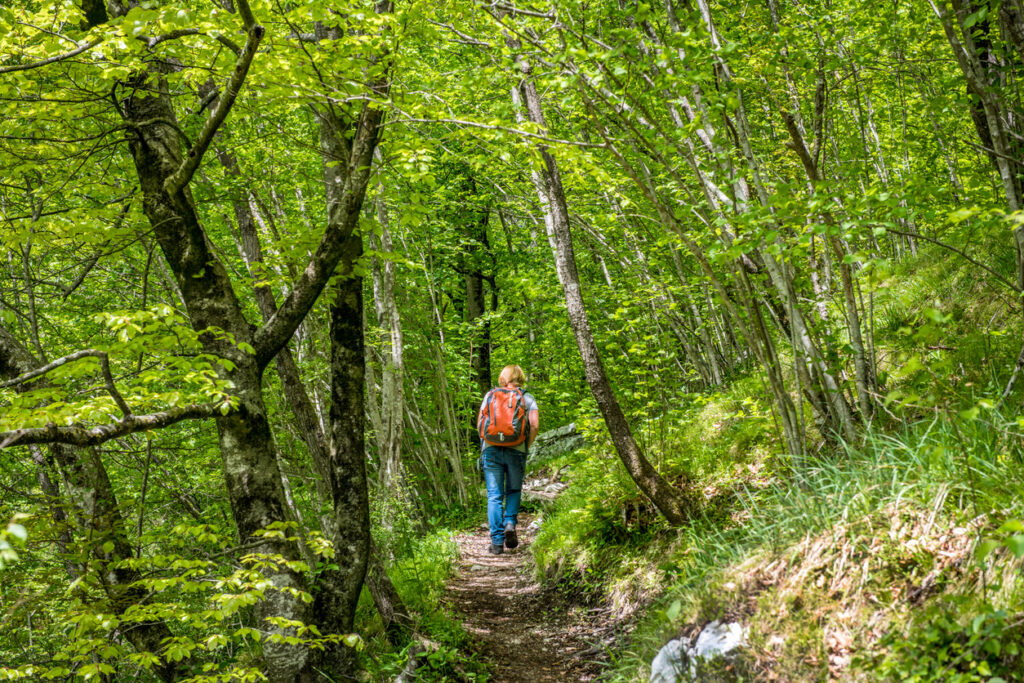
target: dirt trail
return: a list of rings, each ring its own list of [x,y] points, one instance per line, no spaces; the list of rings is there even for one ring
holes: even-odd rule
[[[519,528],[520,546],[496,556],[488,552],[490,540],[486,525],[457,537],[460,550],[459,571],[449,584],[445,602],[454,612],[462,617],[464,628],[477,639],[476,651],[490,664],[494,683],[592,681],[600,671],[604,649],[599,644],[607,639],[610,628],[605,610],[572,605],[562,596],[550,590],[545,590],[532,578],[533,564],[529,549],[536,533],[529,526],[533,517],[521,513]]]

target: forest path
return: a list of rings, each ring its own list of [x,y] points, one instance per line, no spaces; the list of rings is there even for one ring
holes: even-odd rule
[[[532,515],[520,514],[519,547],[499,555],[489,554],[490,539],[486,523],[456,537],[460,552],[458,573],[449,583],[445,603],[462,618],[464,627],[476,640],[474,651],[491,665],[492,679],[495,683],[591,681],[600,673],[604,650],[599,644],[605,641],[610,629],[606,610],[574,605],[562,595],[550,589],[544,589],[533,577],[533,560],[529,550],[536,533],[531,527]]]

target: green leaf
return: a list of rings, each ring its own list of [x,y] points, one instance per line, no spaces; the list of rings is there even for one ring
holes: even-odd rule
[[[963,28],[965,31],[973,26],[978,22],[982,20],[987,16],[988,10],[987,5],[982,7],[978,10],[968,15],[963,23]]]
[[[985,539],[977,544],[975,552],[976,557],[979,561],[983,560],[997,548],[1001,546],[1001,543],[993,539]]]
[[[1024,532],[1024,523],[1020,520],[1007,520],[995,531],[999,534],[1017,532]]]
[[[358,634],[352,633],[350,634],[346,634],[341,637],[341,641],[348,646],[354,648],[358,651],[361,651],[365,645],[363,639]]]
[[[1006,546],[1010,551],[1017,558],[1024,556],[1024,534],[1016,534],[1008,539],[1006,542]]]

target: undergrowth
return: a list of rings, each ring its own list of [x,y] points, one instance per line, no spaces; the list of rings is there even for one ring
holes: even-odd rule
[[[450,509],[443,519],[418,520],[411,514],[411,506],[381,496],[374,511],[374,538],[377,551],[397,592],[415,619],[412,629],[397,636],[388,634],[366,587],[362,590],[357,615],[357,623],[368,641],[363,660],[371,680],[394,680],[408,665],[410,657],[416,657],[415,681],[481,681],[487,679],[486,665],[469,653],[469,636],[457,618],[444,609],[441,600],[445,585],[454,570],[459,552],[453,529],[463,524],[472,510]]]
[[[753,436],[747,458],[737,458],[731,444],[758,418],[737,418],[738,391],[693,404],[674,453],[675,472],[699,478],[703,513],[681,529],[671,530],[650,512],[646,523],[628,510],[640,503],[630,482],[592,449],[576,455],[568,467],[573,483],[548,515],[534,549],[540,570],[554,581],[611,602],[621,617],[638,615],[632,638],[613,647],[608,681],[645,679],[651,659],[665,641],[715,619],[740,620],[750,627],[750,648],[732,674],[760,680],[815,680],[838,679],[946,681],[1014,680],[1024,666],[1018,645],[1024,608],[1018,561],[1014,521],[1024,516],[1018,485],[1024,472],[1019,426],[993,409],[919,421],[892,433],[868,430],[861,445],[846,445],[832,453],[795,459],[770,454],[768,438]],[[991,553],[980,563],[977,548],[980,540]]]
[[[654,655],[671,638],[694,635],[714,619],[742,622],[749,630],[749,645],[730,666],[726,680],[1024,681],[1021,639],[1024,622],[1024,583],[1020,579],[1024,540],[1024,503],[1019,494],[1024,467],[1024,420],[1017,417],[1024,377],[1006,397],[1002,396],[1019,350],[1020,331],[1004,299],[967,271],[940,259],[920,259],[877,273],[872,303],[880,388],[876,415],[854,444],[827,442],[809,424],[810,454],[798,458],[783,455],[765,388],[755,376],[737,377],[713,393],[677,395],[671,413],[633,416],[639,441],[660,472],[687,494],[701,512],[679,529],[669,528],[628,477],[597,423],[586,424],[589,447],[548,466],[564,468],[572,484],[547,513],[533,550],[539,571],[548,581],[610,604],[631,634],[608,648],[608,681],[647,680]]]
[[[565,466],[573,483],[547,515],[534,550],[539,569],[555,584],[611,603],[620,617],[635,615],[636,629],[630,640],[613,646],[608,681],[645,679],[651,658],[666,641],[718,619],[743,622],[751,628],[751,646],[732,674],[760,680],[873,680],[960,681],[1017,680],[1024,669],[1019,647],[1024,601],[1018,556],[1024,551],[1024,537],[1013,521],[1024,517],[1018,486],[1024,471],[1019,424],[992,409],[913,422],[891,433],[869,429],[860,445],[843,445],[836,453],[796,459],[772,455],[763,417],[740,415],[736,394],[719,394],[692,405],[671,460],[663,456],[662,469],[690,482],[690,494],[700,498],[702,513],[683,528],[671,529],[643,502],[621,468],[610,467],[600,443],[555,465]],[[750,439],[742,452],[733,449],[737,433]],[[978,542],[991,553],[979,562]]]

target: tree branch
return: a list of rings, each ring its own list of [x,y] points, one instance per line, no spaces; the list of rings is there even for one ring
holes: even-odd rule
[[[238,58],[234,71],[228,81],[217,107],[206,121],[195,144],[188,153],[181,165],[164,183],[164,190],[171,195],[176,193],[188,183],[197,169],[217,130],[229,113],[240,90],[265,31],[262,26],[251,22],[252,15],[250,10],[247,18],[243,13],[243,19],[249,27],[246,42]],[[240,13],[243,6],[248,7],[245,3],[239,1]]]
[[[604,143],[592,143],[556,138],[511,127],[496,125],[461,119],[435,119],[407,117],[399,119],[394,119],[395,123],[449,124],[510,133],[517,136],[534,139],[555,144],[576,147],[602,149],[608,146]]]
[[[517,15],[534,17],[546,19],[556,19],[555,12],[544,13],[515,7],[511,5],[494,0],[489,6],[490,9],[495,10],[513,15]]]
[[[47,364],[23,373],[15,378],[0,383],[0,388],[7,388],[22,384],[45,374],[57,368],[85,357],[106,357],[107,353],[92,349],[85,349],[62,357]]]
[[[429,24],[447,29],[461,38],[461,41],[454,41],[462,44],[464,44],[491,48],[491,44],[485,41],[483,41],[460,31],[451,24],[446,24],[428,19]]]
[[[0,74],[22,71],[37,68],[72,58],[94,47],[100,43],[102,39],[95,39],[78,47],[77,49],[45,59],[34,62],[4,67],[0,67]]]
[[[367,104],[360,113],[348,160],[328,160],[328,163],[347,163],[344,186],[339,193],[341,199],[328,207],[328,225],[314,255],[297,279],[277,312],[253,335],[257,363],[264,367],[287,342],[313,305],[332,275],[343,253],[346,241],[355,228],[371,170],[372,158],[384,113],[373,104]]]
[[[181,38],[186,36],[199,35],[208,35],[198,29],[192,28],[187,29],[179,29],[166,34],[155,36],[138,36],[138,39],[145,43],[151,49],[164,42]],[[223,35],[216,35],[214,39],[232,51],[236,56],[240,56],[242,49],[235,42]]]
[[[1016,292],[1021,293],[1019,288],[994,270],[973,258],[961,250],[933,238],[914,232],[901,231],[890,227],[885,227],[886,231],[890,233],[920,239],[935,244],[960,256],[976,266],[984,270],[993,276],[1000,282]]]
[[[93,427],[81,425],[59,426],[53,423],[39,428],[27,428],[4,432],[0,432],[0,450],[14,446],[47,443],[61,443],[80,446],[94,446],[134,433],[162,428],[185,420],[214,417],[220,415],[221,404],[192,404],[156,413],[141,415],[130,415],[115,423]]]
[[[246,30],[251,32],[256,26],[256,21],[250,6],[248,0],[236,0],[238,12],[243,21],[243,24]]]
[[[13,379],[0,383],[0,388],[6,388],[23,384],[28,381],[41,376],[61,366],[86,357],[95,357],[100,360],[102,373],[105,381],[105,388],[126,418],[131,416],[131,410],[115,386],[112,374],[110,370],[108,354],[102,351],[91,349],[85,349],[68,355],[18,376]]]

